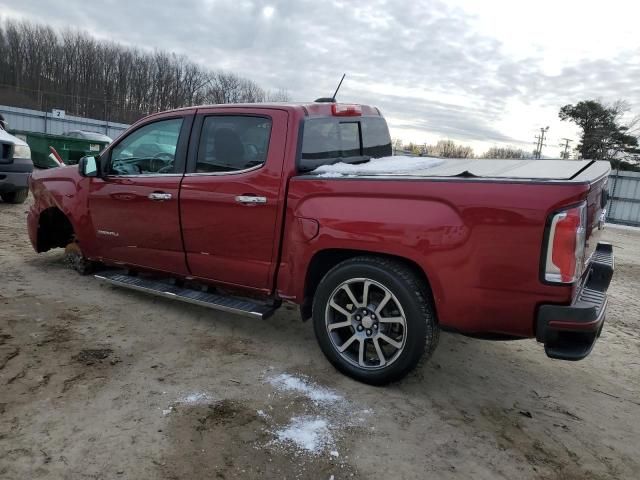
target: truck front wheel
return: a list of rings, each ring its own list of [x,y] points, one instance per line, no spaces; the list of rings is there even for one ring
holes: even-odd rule
[[[313,304],[313,320],[315,333],[323,353],[338,370],[364,383],[380,385],[401,379],[416,366],[424,355],[430,355],[437,344],[439,332],[426,284],[414,271],[399,261],[371,256],[363,256],[350,259],[337,265],[326,274],[317,288]]]
[[[20,189],[20,190],[9,192],[1,193],[0,196],[4,202],[14,204],[19,204],[24,203],[28,196],[28,189]]]
[[[87,259],[83,254],[78,243],[74,241],[68,244],[65,248],[65,258],[68,265],[74,270],[83,275],[87,275],[91,273],[95,270],[95,263]]]

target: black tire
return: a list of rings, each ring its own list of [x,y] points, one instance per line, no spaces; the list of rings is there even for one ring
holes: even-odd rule
[[[88,275],[92,273],[96,270],[96,264],[85,257],[84,256],[77,242],[70,242],[65,249],[65,259],[70,268],[82,275]]]
[[[381,385],[401,379],[414,369],[421,359],[426,360],[434,351],[439,339],[439,332],[428,286],[414,271],[402,262],[381,257],[369,256],[361,256],[344,261],[333,268],[324,276],[315,293],[313,304],[313,320],[316,337],[325,356],[338,370],[355,379],[368,384]],[[391,363],[381,366],[364,366],[356,365],[339,352],[334,333],[329,334],[327,325],[333,323],[326,319],[329,312],[333,312],[328,304],[340,291],[341,285],[351,281],[357,282],[363,279],[367,282],[372,281],[385,288],[394,296],[394,302],[399,303],[399,311],[403,312],[404,324],[401,328],[404,340],[402,349],[397,349],[395,358]],[[344,338],[356,334],[356,328],[346,325]],[[355,318],[340,314],[342,324]],[[366,339],[363,343],[371,348],[374,341]],[[380,312],[380,327],[374,325],[382,334],[383,325]],[[364,305],[364,293],[359,299]],[[359,343],[353,341],[357,348],[361,348]],[[345,309],[353,308],[350,303]],[[369,326],[367,332],[371,331]]]
[[[17,191],[1,193],[0,196],[5,203],[18,204],[24,203],[28,196],[28,189],[22,189]]]

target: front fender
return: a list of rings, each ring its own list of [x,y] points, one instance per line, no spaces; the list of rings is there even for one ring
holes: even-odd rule
[[[46,209],[55,208],[61,211],[67,218],[73,227],[76,238],[89,246],[89,241],[94,235],[90,217],[87,210],[89,186],[90,179],[79,175],[77,166],[66,167],[43,170],[35,172],[31,177],[29,186],[34,200],[28,214],[27,222],[30,240],[35,250],[39,251],[37,243],[38,235],[37,236],[40,216]]]

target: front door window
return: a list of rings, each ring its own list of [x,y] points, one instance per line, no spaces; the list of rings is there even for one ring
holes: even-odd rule
[[[109,175],[151,175],[179,173],[175,169],[175,158],[178,141],[183,119],[179,118],[155,122],[144,126],[129,135],[113,148],[108,170]]]

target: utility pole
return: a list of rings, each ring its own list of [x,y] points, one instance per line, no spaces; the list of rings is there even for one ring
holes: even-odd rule
[[[540,130],[540,135],[536,135],[535,137],[537,146],[534,155],[536,159],[540,159],[541,157],[542,147],[547,145],[544,142],[546,133],[548,132],[549,128],[549,126],[545,127],[541,127]]]
[[[562,154],[562,158],[565,159],[569,159],[569,152],[568,154],[569,143],[573,141],[572,140],[567,138],[563,138],[560,140],[562,140],[566,143],[560,143],[559,146],[564,147],[564,151]]]

